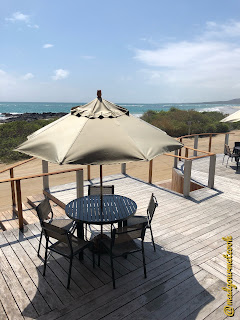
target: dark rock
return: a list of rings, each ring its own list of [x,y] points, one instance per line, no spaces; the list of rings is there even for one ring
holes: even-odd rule
[[[44,119],[43,120],[55,118],[59,118],[64,116],[68,113],[62,113],[64,112],[59,113],[46,112],[42,113],[27,113],[19,114],[3,113],[2,116],[3,114],[6,118],[0,120],[0,123],[3,123],[15,121],[29,121],[40,120]]]

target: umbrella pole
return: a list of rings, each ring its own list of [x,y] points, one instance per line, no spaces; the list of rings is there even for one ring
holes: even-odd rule
[[[100,165],[100,202],[101,210],[101,214],[103,214],[103,191],[102,184],[103,186],[102,179],[102,165]],[[103,234],[103,227],[101,224],[101,234]]]

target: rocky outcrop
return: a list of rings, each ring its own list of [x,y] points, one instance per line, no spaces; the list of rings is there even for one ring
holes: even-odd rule
[[[46,112],[42,113],[30,113],[16,114],[6,113],[2,113],[3,119],[0,119],[0,123],[12,122],[13,121],[28,121],[28,122],[36,120],[45,119],[45,120],[48,119],[59,118],[67,114],[68,113],[59,113]]]

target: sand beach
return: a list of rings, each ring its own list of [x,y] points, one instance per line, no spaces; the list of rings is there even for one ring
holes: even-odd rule
[[[154,159],[153,164],[153,181],[154,183],[166,180],[171,179],[173,163],[173,157],[162,155]],[[24,180],[21,182],[23,203],[26,201],[26,196],[38,194],[42,193],[42,178],[34,178],[36,179]],[[148,172],[149,164],[146,162],[133,162],[127,164],[127,174],[147,182],[148,180]],[[22,166],[16,167],[14,170],[14,177],[20,177],[32,175],[42,172],[42,164],[41,160],[37,159]],[[11,198],[10,183],[0,183],[0,210],[3,211],[11,208]],[[75,181],[75,172],[71,173],[65,173],[49,177],[50,186],[53,186],[67,183]],[[223,150],[225,138],[225,134],[218,134],[212,138],[212,152],[217,153],[223,153]],[[63,165],[61,166],[49,163],[49,172],[51,172],[80,167],[84,168],[84,179],[87,179],[87,170],[86,166],[72,165]],[[121,172],[121,164],[115,165],[103,165],[103,175],[109,175]],[[235,141],[240,141],[240,129],[232,132],[229,136],[229,144],[232,149]],[[199,143],[198,150],[208,151],[209,139],[208,137],[199,138]],[[99,177],[99,166],[91,166],[91,178]],[[189,139],[185,138],[182,142],[187,146],[193,147],[194,143],[194,138]],[[9,170],[0,175],[0,180],[7,179],[9,178]],[[8,164],[0,164],[0,171],[11,166]]]

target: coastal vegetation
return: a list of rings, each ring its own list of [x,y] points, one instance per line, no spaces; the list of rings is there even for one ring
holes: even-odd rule
[[[17,121],[5,123],[0,126],[0,162],[5,163],[10,163],[29,158],[27,155],[14,151],[14,147],[15,148],[26,140],[27,136],[31,134],[37,130],[53,121],[54,120],[37,120],[33,121]]]
[[[236,129],[240,129],[240,122],[232,123],[222,123],[219,121],[227,115],[220,112],[213,111],[209,112],[200,112],[193,110],[181,110],[173,107],[168,111],[155,111],[149,110],[143,114],[142,119],[155,126],[161,129],[171,136],[174,137],[179,137],[185,135],[191,134],[210,133],[216,133],[227,132]]]

